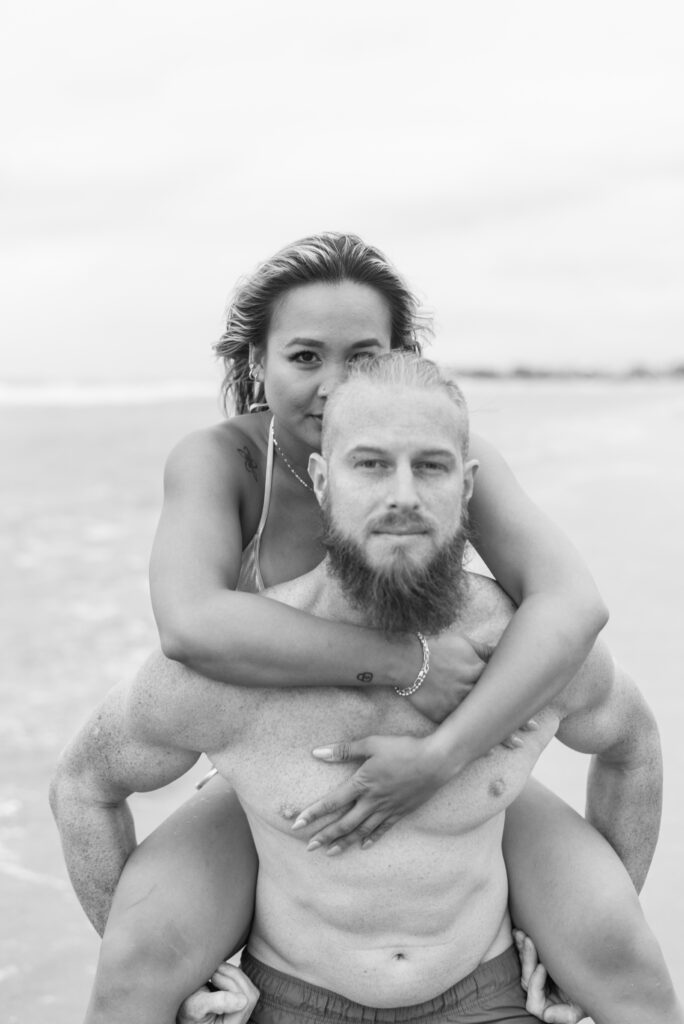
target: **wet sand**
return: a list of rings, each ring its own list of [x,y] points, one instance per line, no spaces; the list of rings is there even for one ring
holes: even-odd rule
[[[48,777],[62,745],[110,685],[132,674],[156,642],[146,583],[146,566],[161,495],[161,474],[165,454],[181,435],[218,418],[213,400],[190,399],[137,405],[0,408],[0,443],[6,496],[0,508],[5,569],[1,642],[4,656],[0,729],[0,1003],[6,1024],[70,1024],[83,1018],[98,942],[69,888],[46,798]],[[683,910],[684,810],[678,787],[684,776],[684,710],[680,645],[684,551],[681,524],[684,507],[684,383],[661,381],[637,383],[465,382],[475,429],[499,445],[532,495],[569,533],[590,564],[613,613],[606,634],[617,657],[640,683],[660,722],[665,756],[666,794],[661,841],[643,897],[647,915],[662,944],[680,992],[684,992],[681,915]],[[581,810],[586,759],[555,744],[545,754],[536,774]],[[140,837],[145,834],[190,792],[201,765],[189,776],[163,791],[134,799]]]

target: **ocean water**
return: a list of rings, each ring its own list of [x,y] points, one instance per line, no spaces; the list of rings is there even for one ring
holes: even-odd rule
[[[146,580],[147,562],[161,498],[162,469],[166,454],[181,435],[218,419],[218,402],[208,394],[180,396],[176,393],[82,399],[37,395],[0,405],[2,592],[0,626],[3,660],[0,738],[0,1000],[7,1024],[49,1020],[56,1024],[70,1024],[82,1016],[95,963],[97,940],[70,891],[47,801],[47,781],[60,748],[112,683],[129,677],[156,643]],[[660,381],[636,382],[464,382],[475,430],[498,444],[535,500],[569,533],[590,564],[613,613],[606,634],[617,657],[639,682],[661,723],[667,786],[661,841],[644,894],[645,908],[680,988],[684,992],[684,960],[680,936],[684,897],[680,868],[684,855],[684,810],[678,788],[684,776],[684,700],[681,665],[684,480],[684,382]],[[545,754],[537,775],[581,809],[586,759],[554,744]],[[159,793],[134,799],[141,837],[190,792],[193,780],[187,778]]]

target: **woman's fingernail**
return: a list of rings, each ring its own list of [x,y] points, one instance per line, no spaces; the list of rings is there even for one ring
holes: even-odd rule
[[[511,745],[515,747],[524,747],[524,742],[520,737],[515,736],[511,738]]]
[[[307,851],[312,851],[316,850],[322,846],[321,842],[315,839],[311,839],[306,847]]]
[[[294,823],[291,826],[291,830],[297,830],[302,828],[307,825],[307,821],[305,817],[301,817],[296,819]]]
[[[373,844],[373,840],[369,838],[365,839],[361,842],[361,849],[365,850],[366,849],[370,848]]]
[[[342,848],[338,845],[334,845],[328,848],[326,852],[326,856],[334,856],[342,852]]]
[[[312,752],[313,756],[325,759],[333,757],[333,751],[331,747],[322,747],[320,748],[315,748]]]

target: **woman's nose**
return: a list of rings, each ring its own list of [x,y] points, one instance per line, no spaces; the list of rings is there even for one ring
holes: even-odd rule
[[[332,368],[321,380],[318,387],[319,397],[324,398],[329,397],[338,385],[346,378],[347,372],[346,366],[332,370]]]

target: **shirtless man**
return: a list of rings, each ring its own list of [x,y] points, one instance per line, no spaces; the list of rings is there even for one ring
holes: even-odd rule
[[[636,688],[599,645],[560,697],[537,717],[539,726],[518,749],[499,748],[466,769],[418,810],[404,818],[376,845],[331,858],[307,850],[309,828],[292,829],[293,811],[351,773],[348,764],[325,764],[310,755],[320,738],[377,734],[427,737],[435,727],[412,704],[386,689],[250,689],[207,680],[169,661],[133,685],[115,689],[66,751],[53,786],[52,800],[73,882],[85,907],[97,897],[97,864],[108,857],[108,844],[127,827],[125,798],[132,791],[160,787],[182,775],[203,751],[235,788],[247,814],[259,856],[256,911],[242,968],[262,994],[253,1019],[263,1024],[310,1020],[391,1022],[431,1016],[434,1022],[528,1020],[512,936],[502,838],[505,808],[521,793],[539,756],[554,736],[573,748],[597,754],[591,775],[594,805],[619,844],[652,851],[653,837],[643,840],[655,820],[659,777],[658,739],[651,715]],[[309,470],[326,519],[328,558],[313,572],[267,592],[269,597],[327,618],[370,624],[389,630],[434,632],[454,627],[482,643],[496,644],[513,611],[497,583],[463,571],[464,526],[454,524],[454,508],[467,509],[477,466],[467,459],[467,415],[459,391],[447,385],[430,362],[393,354],[360,369],[328,400],[321,457],[313,454]],[[647,948],[649,993],[633,992],[622,1007],[584,1004],[598,1024],[682,1024],[683,1019],[655,941]]]

